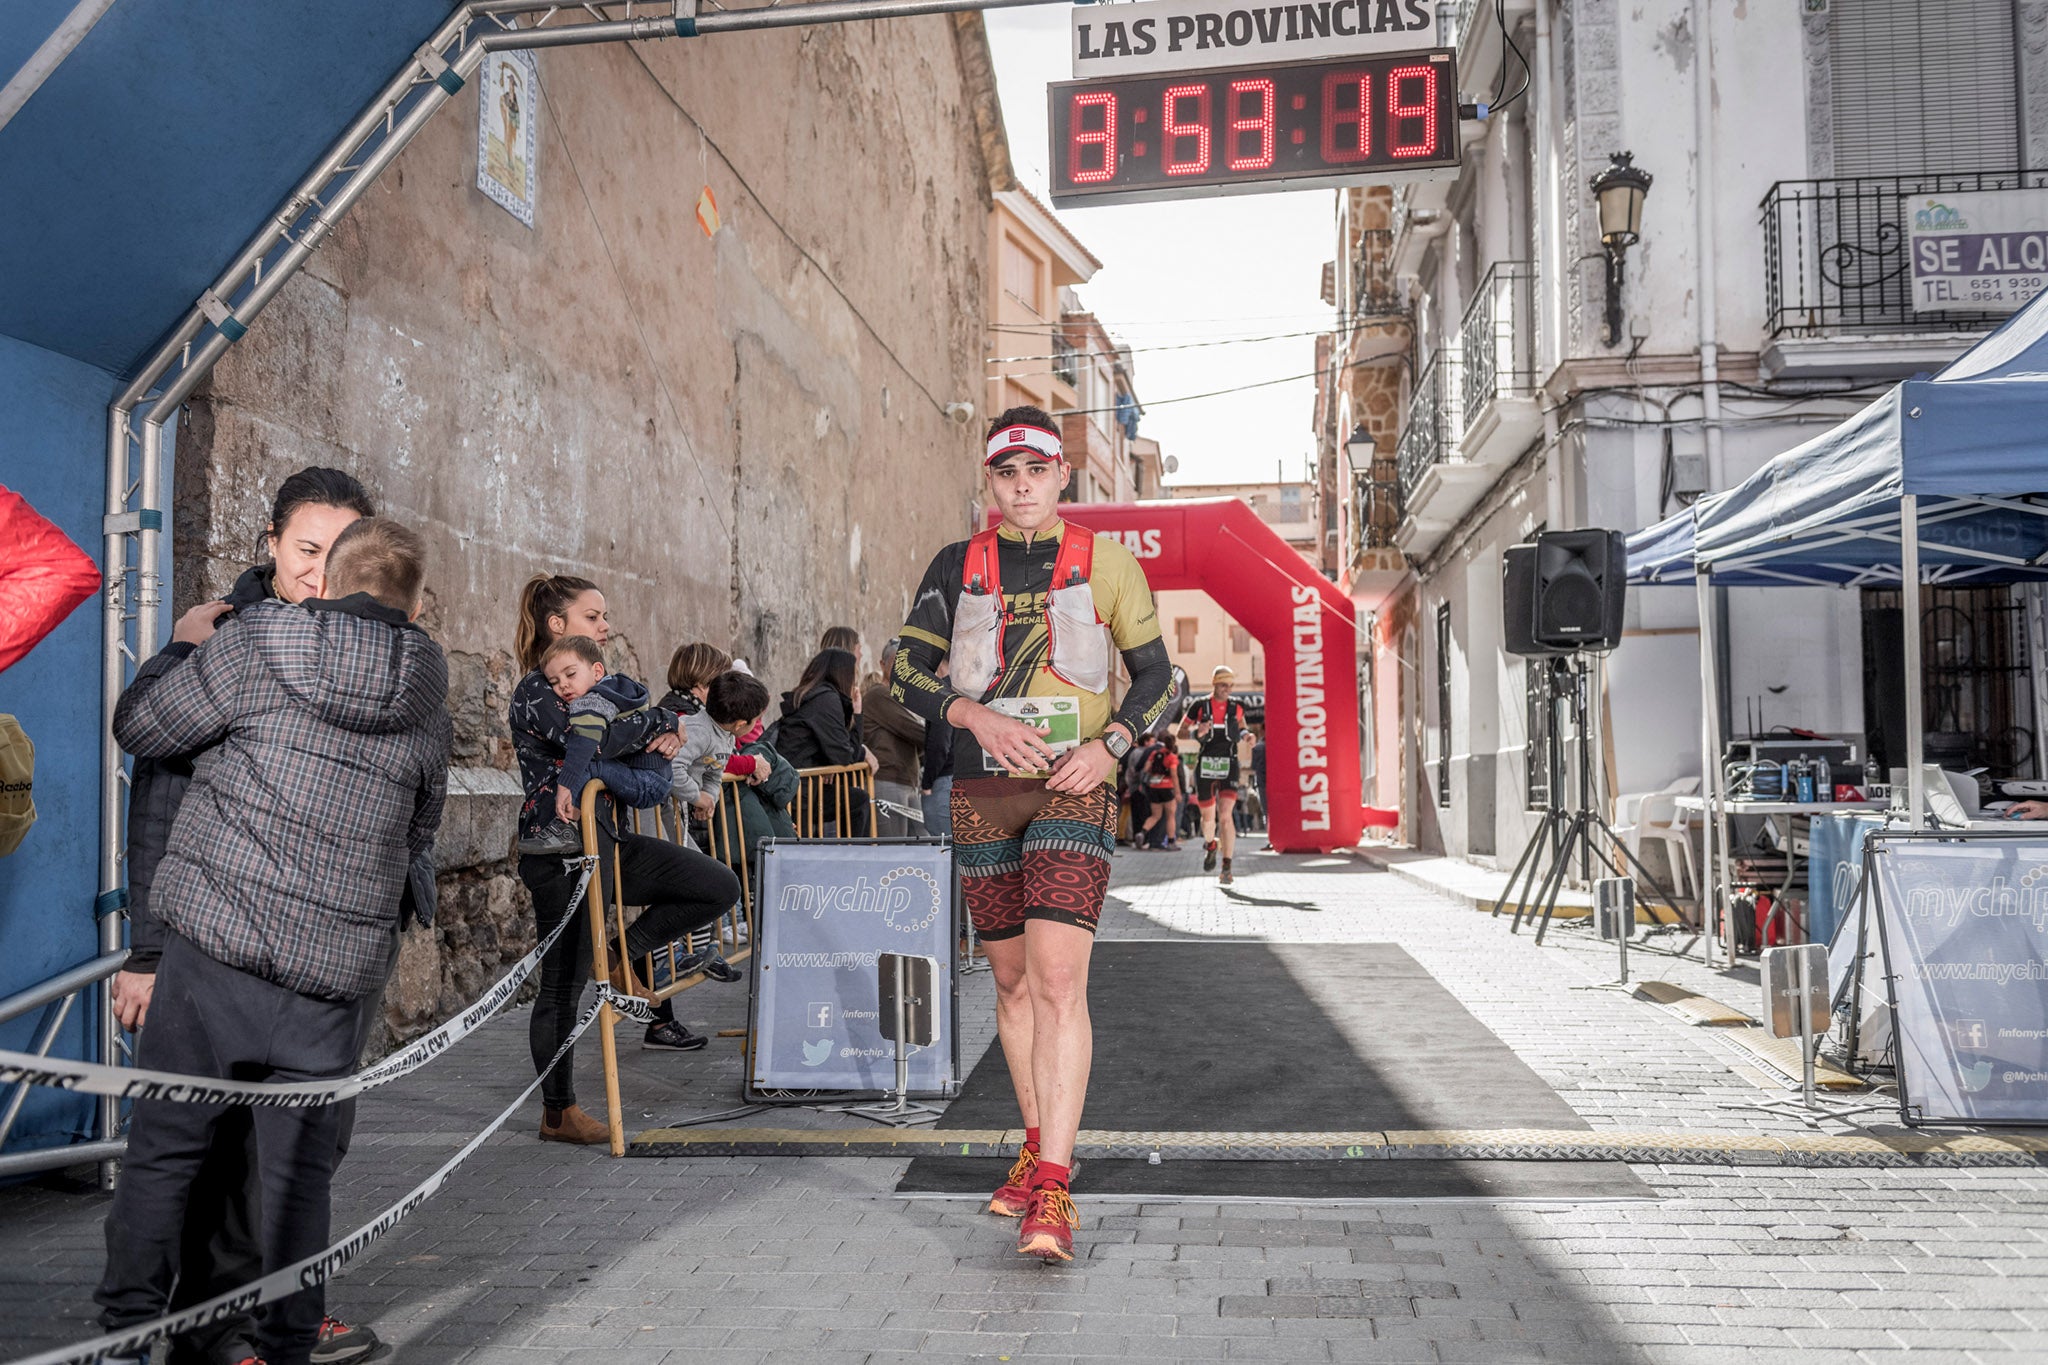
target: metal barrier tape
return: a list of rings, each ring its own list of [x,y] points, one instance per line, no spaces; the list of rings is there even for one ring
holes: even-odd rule
[[[559,924],[476,1001],[442,1026],[358,1073],[326,1080],[289,1083],[241,1083],[221,1079],[122,1067],[0,1050],[0,1085],[20,1082],[80,1093],[119,1098],[264,1107],[314,1107],[342,1100],[401,1078],[424,1066],[481,1026],[510,1001],[563,932],[576,922],[578,909],[588,889],[597,861],[581,856],[564,862],[584,864],[580,881]]]
[[[443,1165],[372,1220],[323,1251],[196,1306],[129,1329],[11,1361],[7,1365],[90,1365],[109,1355],[145,1355],[155,1341],[238,1315],[327,1281],[441,1189],[449,1176],[532,1097],[547,1073],[565,1057],[607,1004],[626,1017],[646,1021],[652,1013],[644,1001],[620,994],[607,983],[598,982],[598,998],[586,1010],[553,1059],[517,1097]]]

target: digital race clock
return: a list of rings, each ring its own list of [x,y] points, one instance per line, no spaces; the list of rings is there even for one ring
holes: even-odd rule
[[[1446,49],[1392,55],[1062,82],[1049,85],[1053,204],[1063,207],[1299,188],[1362,181],[1383,183],[1456,168],[1459,163],[1455,54]]]

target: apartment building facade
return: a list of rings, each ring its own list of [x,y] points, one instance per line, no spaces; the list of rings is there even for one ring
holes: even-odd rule
[[[1461,85],[1497,106],[1488,119],[1464,123],[1464,161],[1455,178],[1338,195],[1334,332],[1315,415],[1325,465],[1343,485],[1341,571],[1367,629],[1366,801],[1400,808],[1410,842],[1485,862],[1514,859],[1540,818],[1550,781],[1540,669],[1503,651],[1501,551],[1547,527],[1639,528],[1749,473],[1858,407],[1886,383],[1943,365],[1999,320],[1996,312],[1915,312],[1905,278],[1903,208],[1914,196],[2048,186],[2048,4],[2041,0],[1818,0],[1795,6],[1708,0],[1640,7],[1609,0],[1466,0],[1440,9],[1443,42],[1458,47]],[[1746,700],[1777,722],[1861,738],[1871,722],[1865,693],[1872,595],[1825,589],[1727,590],[1724,697],[1739,734]],[[1590,723],[1591,779],[1604,794],[1654,789],[1700,770],[1700,640],[1690,589],[1631,590],[1623,644],[1602,663]],[[1638,234],[1613,269],[1590,180],[1615,164],[1649,173]],[[1990,598],[1956,610],[2003,611]]]
[[[1067,459],[1075,472],[1066,499],[1081,502],[1123,502],[1158,495],[1164,471],[1158,444],[1137,435],[1142,406],[1137,398],[1133,354],[1081,300],[1076,288],[1091,279],[1102,264],[1038,197],[1018,187],[995,193],[990,218],[991,258],[995,265],[989,281],[987,410],[990,417],[1018,404],[1038,406],[1058,418]]]

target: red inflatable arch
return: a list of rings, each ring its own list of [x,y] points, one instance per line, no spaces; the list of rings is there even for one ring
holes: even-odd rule
[[[1267,773],[1269,843],[1281,852],[1320,852],[1355,845],[1363,831],[1356,629],[1353,604],[1238,498],[1062,505],[1062,516],[1093,531],[1116,536],[1138,557],[1154,590],[1203,590],[1262,644],[1266,661]],[[1190,681],[1199,695],[1207,679]]]

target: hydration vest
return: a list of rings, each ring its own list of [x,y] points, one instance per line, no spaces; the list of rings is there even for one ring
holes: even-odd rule
[[[1061,538],[1045,609],[1048,638],[1048,668],[1056,678],[1087,693],[1107,692],[1110,681],[1110,635],[1097,612],[1090,583],[1095,535],[1069,523]],[[956,607],[949,649],[951,682],[958,693],[985,701],[1005,674],[1004,635],[1014,619],[1001,588],[999,531],[991,528],[970,539],[963,569],[963,590]]]
[[[1233,701],[1220,702],[1212,695],[1206,700],[1211,726],[1222,726],[1233,742],[1244,733],[1245,727],[1244,719],[1245,715],[1242,705]]]
[[[1246,730],[1245,715],[1242,705],[1234,701],[1219,702],[1213,694],[1201,703],[1206,710],[1212,730],[1203,747],[1213,746],[1220,752],[1234,753],[1239,740]]]

